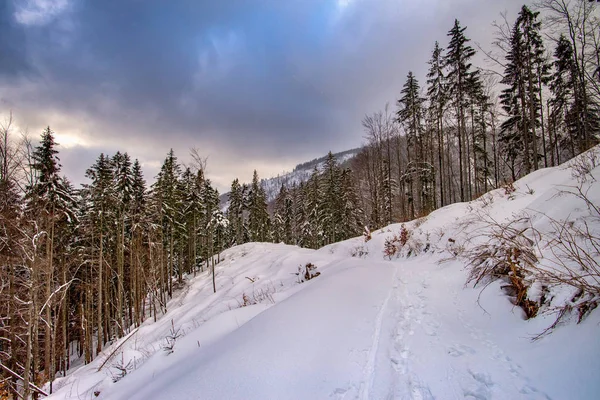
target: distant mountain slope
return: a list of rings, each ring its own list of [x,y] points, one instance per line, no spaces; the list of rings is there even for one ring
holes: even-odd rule
[[[290,187],[296,184],[307,181],[310,177],[314,169],[321,170],[328,155],[305,162],[299,164],[295,166],[292,172],[283,172],[282,174],[266,179],[261,179],[261,184],[266,193],[268,202],[273,201],[279,192],[282,184],[286,187]],[[339,152],[333,154],[339,164],[347,164],[351,159],[357,155],[361,148],[357,148]],[[220,195],[221,207],[222,210],[226,210],[228,207],[229,192]]]

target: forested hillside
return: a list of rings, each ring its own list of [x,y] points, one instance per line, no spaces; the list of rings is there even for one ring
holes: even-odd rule
[[[477,51],[466,28],[457,19],[446,37],[433,44],[425,81],[422,86],[414,73],[406,70],[406,84],[399,90],[395,105],[365,116],[362,124],[368,142],[347,167],[340,165],[332,153],[307,181],[281,187],[271,212],[267,209],[268,197],[256,171],[249,186],[233,180],[226,213],[219,208],[219,195],[200,161],[184,167],[169,149],[157,177],[144,177],[141,164],[126,153],[101,154],[86,171],[87,183],[76,189],[61,172],[59,148],[51,127],[44,130],[39,141],[20,140],[9,119],[0,131],[0,396],[37,398],[51,390],[55,377],[67,374],[74,360],[91,363],[106,347],[149,319],[156,319],[167,312],[168,302],[189,277],[210,270],[213,291],[217,291],[214,270],[224,249],[249,242],[277,242],[315,249],[396,223],[412,220],[449,204],[473,200],[492,189],[504,187],[509,192],[513,181],[541,168],[559,165],[599,143],[600,135],[600,21],[595,2],[540,0],[537,9],[524,8],[496,26],[497,38],[484,58],[493,66],[472,64]]]

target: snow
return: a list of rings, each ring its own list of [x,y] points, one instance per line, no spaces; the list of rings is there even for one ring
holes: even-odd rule
[[[168,303],[168,312],[156,322],[149,319],[128,338],[120,339],[89,365],[77,369],[55,382],[53,399],[445,399],[600,399],[600,341],[598,337],[600,314],[597,310],[579,324],[572,320],[561,324],[550,334],[532,340],[554,322],[556,316],[549,311],[526,321],[520,308],[513,306],[497,281],[484,288],[465,285],[468,275],[464,259],[453,256],[452,252],[486,242],[487,217],[503,223],[525,214],[540,233],[550,233],[549,217],[583,223],[591,213],[583,201],[561,192],[578,184],[571,163],[560,167],[540,170],[515,183],[516,192],[508,194],[501,187],[472,202],[451,205],[435,211],[427,217],[404,225],[412,234],[398,257],[383,257],[384,242],[400,232],[400,223],[373,232],[370,242],[359,237],[314,250],[279,244],[249,243],[224,251],[216,268],[217,294],[213,294],[209,272],[188,278],[188,284]],[[321,275],[300,284],[296,271],[310,261]],[[170,355],[161,349],[173,325],[183,332]],[[115,365],[131,360],[135,368],[114,384]],[[584,186],[595,204],[600,204],[600,185],[590,178]],[[553,287],[553,307],[569,298],[569,288]],[[533,281],[529,296],[540,297],[541,283]],[[118,345],[118,351],[102,370],[97,369]],[[592,167],[587,175],[600,178],[600,167]],[[538,256],[545,260],[551,256],[540,245]]]

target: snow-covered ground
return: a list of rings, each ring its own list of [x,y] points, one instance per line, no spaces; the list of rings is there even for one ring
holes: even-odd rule
[[[578,325],[572,318],[559,325],[551,334],[532,340],[557,319],[551,308],[569,300],[573,289],[565,286],[547,289],[552,298],[535,319],[525,320],[521,309],[513,305],[497,281],[484,288],[465,285],[469,272],[462,254],[489,239],[490,219],[503,223],[528,215],[528,223],[543,234],[553,229],[548,218],[571,221],[573,225],[591,222],[596,233],[600,228],[583,200],[563,192],[577,186],[583,175],[572,164],[538,171],[515,183],[513,194],[500,188],[472,202],[452,205],[436,211],[425,218],[404,225],[411,234],[408,242],[393,257],[384,257],[385,242],[402,232],[399,223],[374,232],[367,243],[361,236],[314,251],[281,244],[250,243],[227,250],[216,268],[217,291],[214,295],[208,271],[190,280],[168,305],[168,312],[155,323],[150,319],[129,336],[115,343],[93,362],[56,381],[54,399],[476,399],[600,399],[600,311],[593,312]],[[591,178],[600,178],[600,167],[591,166],[584,174],[583,188],[594,204],[600,204],[600,185]],[[296,271],[310,261],[321,275],[300,284]],[[173,326],[184,334],[176,340],[172,354],[163,349]],[[542,263],[551,257],[541,239],[535,251]],[[120,367],[129,364],[129,373],[115,383]]]

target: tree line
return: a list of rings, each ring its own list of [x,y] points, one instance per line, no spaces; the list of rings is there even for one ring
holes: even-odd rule
[[[600,26],[596,3],[580,0],[540,0],[535,10],[524,5],[512,23],[505,15],[502,23],[494,23],[496,34],[491,51],[481,50],[491,67],[472,65],[477,52],[471,45],[465,28],[457,19],[449,32],[446,46],[435,41],[427,67],[426,81],[423,87],[412,71],[408,72],[394,111],[388,105],[383,110],[368,115],[362,120],[368,144],[354,161],[353,169],[367,223],[376,229],[394,221],[403,221],[426,215],[433,210],[455,202],[471,200],[492,189],[513,181],[540,168],[558,165],[598,143],[600,132]]]
[[[40,396],[42,384],[66,373],[74,356],[89,364],[108,345],[141,324],[147,318],[156,318],[167,311],[167,303],[187,277],[206,272],[212,277],[213,291],[217,291],[214,266],[220,261],[221,250],[245,242],[275,241],[315,248],[357,235],[360,228],[350,171],[339,167],[331,152],[321,172],[316,169],[310,180],[288,190],[284,186],[270,210],[256,171],[249,186],[233,180],[227,211],[221,211],[218,192],[204,174],[205,162],[193,152],[195,162],[186,167],[180,164],[173,151],[169,151],[153,184],[147,187],[139,160],[132,160],[127,153],[101,154],[85,173],[87,180],[78,190],[63,176],[54,132],[49,127],[44,130],[36,147],[31,142],[11,143],[10,123],[2,129],[0,184],[0,360],[3,370],[2,388],[13,397]]]
[[[219,194],[205,174],[205,163],[194,150],[191,165],[182,165],[171,149],[152,185],[146,184],[140,163],[125,153],[101,154],[86,172],[87,183],[76,189],[62,173],[53,130],[45,128],[38,145],[11,142],[10,119],[0,131],[0,390],[13,397],[38,398],[43,384],[66,372],[75,356],[89,364],[106,345],[123,336],[149,318],[156,318],[167,310],[167,303],[187,277],[205,273],[217,291],[214,268],[223,249],[248,242],[267,241],[316,248],[359,235],[362,231],[416,218],[449,204],[469,200],[542,167],[557,165],[598,143],[600,131],[598,112],[600,89],[600,31],[595,4],[585,1],[542,0],[534,11],[524,5],[514,21],[496,24],[497,37],[486,57],[496,64],[493,71],[471,64],[476,53],[458,19],[450,29],[446,48],[436,42],[428,62],[425,88],[421,87],[416,76],[409,71],[393,111],[390,107],[366,116],[362,121],[368,143],[350,163],[350,168],[341,167],[331,152],[306,182],[282,187],[273,203],[269,205],[256,171],[249,185],[233,180],[226,209],[220,209]]]

